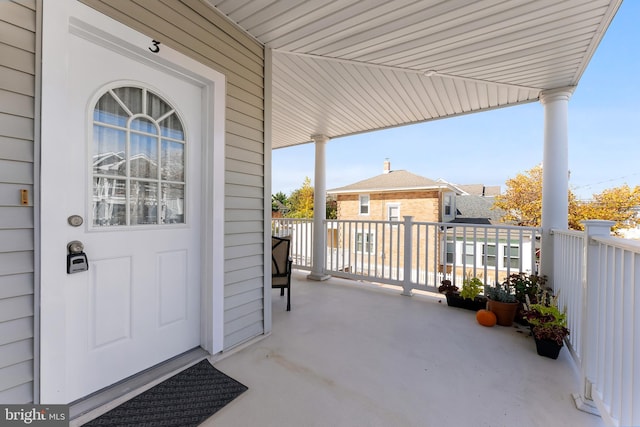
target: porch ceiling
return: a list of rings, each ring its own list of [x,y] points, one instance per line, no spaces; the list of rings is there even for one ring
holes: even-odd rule
[[[543,90],[576,86],[622,0],[509,0],[446,0],[361,0],[310,1],[302,0],[208,0],[210,4],[262,43],[273,50],[273,149],[309,142],[312,134],[323,134],[333,138],[361,132],[442,118],[537,100]]]

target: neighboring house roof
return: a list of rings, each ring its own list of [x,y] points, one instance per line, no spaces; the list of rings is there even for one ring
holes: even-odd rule
[[[494,199],[475,195],[460,195],[456,197],[456,210],[457,208],[456,218],[453,222],[463,223],[494,224],[499,222],[504,213],[501,209],[492,209]]]
[[[468,184],[464,185],[454,184],[449,182],[442,178],[440,178],[436,181],[443,183],[446,183],[456,189],[459,194],[466,195],[471,195],[487,197],[492,197],[501,194],[501,186],[486,186],[483,184]]]
[[[448,183],[439,182],[431,179],[414,174],[405,170],[395,170],[345,186],[328,190],[327,193],[331,194],[348,193],[380,192],[399,191],[432,190],[444,190],[453,191],[459,194],[459,191]]]
[[[457,185],[458,188],[469,195],[481,196],[488,197],[492,197],[500,194],[501,190],[500,186],[486,186],[482,184],[470,184],[466,185]]]

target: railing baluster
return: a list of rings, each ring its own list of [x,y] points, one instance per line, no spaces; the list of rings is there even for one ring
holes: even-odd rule
[[[366,232],[367,238],[366,240],[367,244],[366,251],[363,250],[363,257],[366,252],[367,256],[367,276],[371,276],[371,246],[374,241],[375,243],[375,237],[372,243],[371,240],[371,222],[367,222],[369,223],[366,223],[367,229],[367,234]],[[375,249],[375,245],[374,243],[374,247]],[[364,223],[363,226],[364,228]]]
[[[427,243],[428,247],[432,248],[432,252],[433,258],[432,262],[433,282],[433,286],[437,288],[439,285],[439,281],[437,264],[438,254],[438,246],[437,229],[438,225],[433,225],[428,227],[432,230],[432,237],[427,239]],[[428,244],[432,240],[434,244]],[[427,257],[429,256],[427,253]]]
[[[400,229],[400,225],[397,226],[396,239],[395,245],[396,253],[396,261],[395,276],[395,280],[400,280],[401,265],[400,258],[400,254],[401,242],[400,235],[401,237]]]

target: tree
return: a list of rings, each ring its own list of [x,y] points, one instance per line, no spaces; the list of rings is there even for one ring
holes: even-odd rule
[[[619,187],[607,189],[600,193],[594,195],[593,200],[582,203],[580,207],[582,219],[604,219],[616,222],[612,227],[614,234],[618,235],[621,229],[637,227],[640,223],[637,210],[640,205],[640,186],[636,186],[632,188],[625,184]]]
[[[521,226],[538,227],[541,225],[542,197],[542,166],[538,165],[533,168],[506,181],[506,193],[496,196],[493,208],[501,209],[506,212],[501,221],[515,224]]]
[[[272,211],[281,211],[285,210],[285,211],[289,209],[289,202],[288,198],[285,193],[281,192],[272,195]]]
[[[326,201],[326,219],[337,219],[337,201],[335,197],[329,196],[327,196]]]
[[[309,177],[305,177],[301,188],[294,190],[289,197],[290,207],[291,209],[286,216],[292,218],[313,218],[314,198],[314,191]]]
[[[579,201],[570,189],[568,193],[568,225],[570,229],[583,230],[582,221],[589,219],[597,219],[610,220],[617,223],[611,228],[616,235],[621,228],[636,227],[640,222],[636,209],[640,206],[640,186],[631,189],[627,184],[620,187],[611,188],[593,196],[593,200],[585,201]],[[493,208],[503,209],[506,213],[501,220],[521,226],[539,227],[541,223],[542,203],[542,164],[506,181],[507,190],[504,194],[496,196]]]

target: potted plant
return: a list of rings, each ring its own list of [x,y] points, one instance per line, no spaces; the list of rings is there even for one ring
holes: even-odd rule
[[[553,324],[541,324],[543,325],[534,326],[532,330],[538,355],[555,359],[557,358],[562,347],[564,339],[570,334],[569,329],[564,326]]]
[[[459,289],[457,286],[453,285],[451,281],[447,279],[441,281],[441,286],[437,288],[440,293],[444,293],[445,295],[451,293],[457,293]]]
[[[565,338],[569,335],[570,331],[567,327],[566,313],[560,311],[557,305],[557,296],[549,297],[545,292],[541,303],[531,304],[527,302],[526,306],[525,317],[530,325],[536,345],[537,353],[542,356],[557,359]]]
[[[512,288],[519,306],[516,312],[515,320],[519,323],[527,325],[527,321],[524,318],[525,305],[528,297],[529,302],[537,303],[539,294],[541,291],[545,290],[546,276],[539,276],[521,272],[509,275],[505,281],[511,290]]]
[[[498,325],[505,326],[512,326],[519,303],[517,301],[514,293],[512,293],[509,284],[506,282],[502,284],[497,284],[494,286],[485,285],[484,289],[484,293],[488,300],[488,309],[496,315]]]
[[[442,285],[438,289],[440,293],[445,293],[448,306],[467,309],[476,311],[485,307],[486,305],[486,298],[483,296],[478,296],[483,287],[483,283],[479,278],[473,277],[467,277],[463,283],[462,290],[458,293],[458,287],[452,285],[450,280],[443,280]]]

